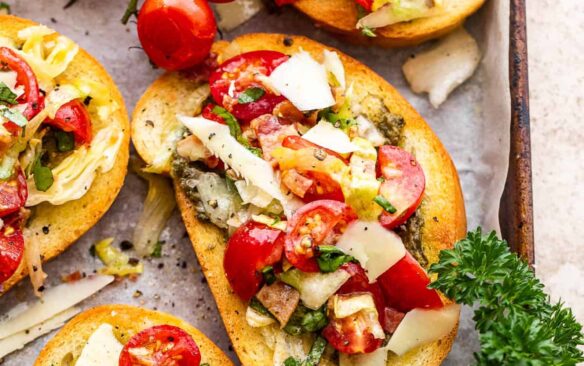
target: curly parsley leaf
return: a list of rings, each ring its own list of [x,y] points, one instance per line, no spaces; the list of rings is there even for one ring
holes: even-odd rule
[[[241,104],[248,104],[256,101],[260,99],[265,93],[264,89],[257,87],[252,87],[247,89],[238,96],[238,102]]]
[[[543,285],[526,263],[510,251],[507,242],[498,238],[494,232],[484,236],[480,228],[470,233],[450,250],[443,250],[440,254],[438,263],[431,265],[429,272],[438,275],[438,279],[429,286],[441,291],[456,302],[468,305],[477,305],[474,317],[476,327],[480,334],[481,351],[475,354],[478,365],[575,365],[584,360],[583,353],[578,348],[584,341],[581,325],[577,322],[570,309],[564,308],[562,303],[551,304],[549,297],[543,292]]]

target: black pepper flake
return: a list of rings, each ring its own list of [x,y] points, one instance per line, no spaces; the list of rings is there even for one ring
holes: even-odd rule
[[[210,140],[217,134],[215,133],[211,133],[210,135],[209,133],[208,140]]]
[[[126,251],[130,250],[134,247],[133,243],[127,240],[123,240],[120,244],[120,248],[122,251]]]
[[[57,22],[57,20],[53,17],[51,17],[50,20],[51,22],[56,24]]]
[[[128,260],[128,264],[130,264],[132,266],[136,266],[140,263],[139,259],[135,258],[131,258]]]
[[[43,292],[45,290],[45,286],[43,285],[42,285],[36,290],[39,292]]]
[[[181,266],[183,269],[187,268],[187,262],[185,261],[184,260],[181,264]]]
[[[202,277],[201,280],[202,285],[203,284],[207,283],[207,281],[205,277]]]
[[[91,96],[87,96],[84,100],[83,102],[85,106],[89,106],[89,105],[91,102],[92,98]]]
[[[146,120],[145,123],[146,126],[150,127],[154,127],[154,122],[151,120]]]
[[[157,267],[158,269],[162,269],[164,267],[164,263],[159,263]]]
[[[45,235],[49,234],[50,231],[49,226],[44,226],[42,227],[42,231]]]
[[[294,42],[292,38],[288,37],[285,37],[283,41],[283,44],[287,47],[288,47],[292,46]]]

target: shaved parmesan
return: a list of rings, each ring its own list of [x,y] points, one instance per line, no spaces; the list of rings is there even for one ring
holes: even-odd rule
[[[248,184],[245,180],[241,180],[234,183],[234,184],[244,204],[251,204],[260,208],[264,208],[268,206],[273,200],[272,196],[266,193],[256,186]]]
[[[105,323],[99,326],[91,335],[82,351],[80,356],[74,366],[118,366],[121,352],[122,352],[123,346],[117,339],[114,334],[112,325]]]
[[[371,293],[356,293],[358,294],[342,295],[333,295],[333,306],[335,317],[340,318],[345,318],[362,311],[373,311],[377,316],[377,310]]]
[[[252,327],[257,328],[264,327],[275,323],[275,319],[269,316],[261,314],[249,306],[247,307],[246,314],[246,320],[248,324]]]
[[[433,342],[439,340],[447,335],[456,327],[459,317],[460,309],[460,305],[452,304],[439,309],[414,309],[407,313],[388,342],[386,348],[392,351],[398,355],[402,355],[412,349],[427,343]]]
[[[411,89],[416,93],[428,92],[431,103],[436,109],[444,102],[452,91],[472,76],[478,65],[481,57],[477,42],[463,27],[442,39],[434,48],[417,54],[405,62],[402,69]]]
[[[324,66],[327,72],[331,73],[334,77],[338,83],[342,90],[344,90],[346,86],[345,73],[344,67],[341,61],[339,56],[336,52],[332,52],[325,49],[323,53],[324,59]]]
[[[228,126],[200,117],[194,117],[178,116],[179,120],[215,155],[219,157],[222,161],[238,173],[249,184],[254,185],[273,198],[284,204],[285,199],[280,189],[278,180],[276,178],[272,166],[266,161],[255,155],[237,141],[230,133]]]
[[[26,344],[31,342],[37,338],[51,331],[60,327],[69,319],[80,312],[80,308],[72,307],[58,314],[53,317],[30,328],[16,333],[6,338],[0,339],[0,359],[10,353],[23,348]]]
[[[269,78],[274,87],[296,107],[302,111],[318,110],[329,107],[335,104],[335,100],[332,94],[328,81],[327,71],[324,66],[315,61],[307,52],[301,51],[279,66],[272,72]]]
[[[18,314],[8,314],[8,317],[0,322],[0,340],[14,334],[30,328],[44,321],[82,301],[94,294],[114,280],[114,276],[103,276],[99,275],[85,278],[75,282],[67,283],[51,288],[44,292],[44,296],[42,300],[38,300],[23,311],[19,311]]]
[[[303,272],[297,269],[293,269],[279,274],[279,279],[289,285],[297,289],[300,293],[300,298],[305,306],[311,309],[316,310],[326,303],[331,296],[334,295],[351,276],[347,271],[340,269],[334,272],[326,273],[315,272],[313,273]]]
[[[373,283],[377,278],[405,256],[406,250],[400,237],[392,231],[389,231],[376,221],[364,221],[358,220],[349,225],[347,229],[336,244],[337,248],[350,255],[356,258],[367,272],[370,283]]]
[[[359,136],[364,138],[371,142],[372,145],[376,147],[384,145],[386,143],[386,139],[383,135],[373,123],[362,115],[359,115],[356,119],[358,130]]]
[[[347,134],[326,121],[322,120],[320,122],[305,133],[302,137],[307,140],[315,144],[326,148],[341,154],[349,153],[355,151],[357,148],[350,140]]]

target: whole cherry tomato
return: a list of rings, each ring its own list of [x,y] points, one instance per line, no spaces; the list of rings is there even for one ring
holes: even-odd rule
[[[408,252],[406,256],[396,263],[378,278],[377,280],[382,290],[387,305],[401,312],[406,312],[416,308],[438,308],[443,306],[442,300],[436,290],[426,288],[430,284],[430,280],[423,268],[420,265]]]
[[[223,263],[226,276],[232,288],[239,297],[245,301],[249,300],[257,293],[263,280],[263,277],[260,271],[267,266],[273,265],[281,260],[284,246],[284,233],[280,230],[272,228],[266,225],[252,221],[248,221],[247,223],[239,227],[228,240]]]
[[[209,81],[212,96],[216,103],[227,109],[238,119],[246,123],[257,117],[266,114],[271,114],[275,106],[286,99],[282,96],[276,95],[265,88],[257,75],[269,76],[274,69],[289,58],[285,54],[275,51],[253,51],[236,56],[223,62],[211,75]],[[241,101],[240,95],[252,88],[256,89],[256,94],[252,100]]]
[[[331,200],[319,200],[307,204],[298,209],[289,221],[286,235],[285,248],[285,254],[288,261],[295,267],[305,272],[318,272],[319,268],[316,258],[316,251],[318,246],[322,244],[334,244],[344,228],[351,222],[358,218],[352,208],[344,203]]]
[[[378,169],[381,176],[384,180],[380,188],[380,194],[390,202],[396,209],[396,213],[383,212],[380,217],[380,223],[388,229],[394,228],[404,223],[415,211],[421,203],[425,187],[425,178],[423,170],[414,157],[409,153],[397,147],[386,145],[379,148],[378,157]]]
[[[145,52],[154,63],[160,67],[173,71],[191,67],[203,62],[209,53],[216,34],[216,22],[212,11],[206,0],[146,0],[139,13],[137,26],[139,39]]]
[[[146,329],[133,336],[127,344],[123,347],[119,360],[119,366],[161,365],[170,366],[199,366],[201,361],[201,355],[198,346],[190,335],[180,328],[169,325],[158,325]]]
[[[3,225],[0,231],[0,285],[13,275],[19,266],[23,256],[24,250],[24,241],[21,227],[22,223],[22,219],[18,212],[3,218]]]
[[[12,176],[8,179],[0,182],[0,218],[1,218],[17,211],[24,206],[28,196],[28,190],[25,176],[20,167],[16,167]]]
[[[73,100],[61,106],[56,113],[54,119],[45,121],[45,123],[58,128],[66,132],[72,132],[77,144],[81,145],[90,143],[92,138],[92,128],[91,119],[89,114],[83,103],[78,100]]]

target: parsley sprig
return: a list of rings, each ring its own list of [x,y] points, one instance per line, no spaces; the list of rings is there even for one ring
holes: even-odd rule
[[[438,279],[430,285],[458,303],[477,306],[474,317],[480,335],[481,351],[475,354],[478,365],[574,365],[584,360],[583,353],[577,348],[584,343],[582,327],[577,321],[569,308],[565,308],[561,302],[551,305],[549,296],[544,293],[542,284],[526,263],[510,251],[506,241],[497,238],[494,232],[484,236],[479,228],[457,243],[453,249],[441,251],[438,262],[430,267],[430,273],[438,274]]]

